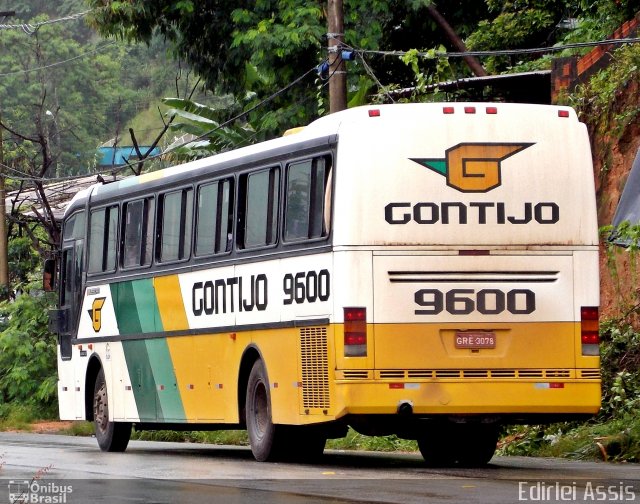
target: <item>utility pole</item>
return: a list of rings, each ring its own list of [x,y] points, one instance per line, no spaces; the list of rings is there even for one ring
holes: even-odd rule
[[[338,112],[347,108],[346,91],[346,66],[341,56],[342,43],[344,39],[344,27],[343,0],[328,0],[328,27],[329,69],[329,109],[330,113]]]
[[[8,294],[9,288],[8,265],[8,245],[6,219],[6,202],[5,179],[4,161],[3,138],[3,130],[0,126],[0,201],[2,212],[0,219],[0,299],[5,298]],[[2,120],[0,114],[0,124]]]
[[[3,129],[0,125],[0,201],[2,213],[0,216],[0,298],[7,298],[9,293],[8,256],[8,242],[6,220],[6,202],[5,179],[4,160],[3,137]],[[0,13],[2,20],[15,15],[15,11],[4,11]],[[1,112],[0,114],[0,124],[2,123]]]

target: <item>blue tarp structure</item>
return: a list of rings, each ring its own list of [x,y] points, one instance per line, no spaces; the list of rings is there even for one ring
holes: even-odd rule
[[[629,175],[618,204],[612,223],[615,228],[627,220],[632,225],[640,225],[640,148],[637,153]],[[617,237],[615,229],[609,239],[611,241],[617,245],[624,246],[630,245],[630,239]]]
[[[134,161],[138,159],[135,148],[132,146],[124,146],[122,147],[101,147],[98,149],[99,153],[98,158],[98,166],[118,166],[125,165],[128,160]],[[158,155],[161,152],[159,147],[155,147],[148,156]],[[146,153],[150,146],[140,146],[140,151],[143,155]]]

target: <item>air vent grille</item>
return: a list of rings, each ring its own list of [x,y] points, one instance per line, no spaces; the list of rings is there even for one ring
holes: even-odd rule
[[[300,329],[300,350],[302,377],[302,385],[303,407],[307,409],[330,409],[330,396],[329,383],[327,329],[322,327],[306,327]]]
[[[395,369],[391,370],[380,370],[376,372],[376,378],[393,380],[408,379],[466,379],[470,378],[481,379],[537,379],[541,378],[556,379],[570,379],[576,376],[573,370],[569,369],[416,369],[408,370]],[[600,379],[600,371],[596,369],[592,370],[581,370],[581,378]],[[347,377],[347,371],[345,371],[343,376]]]

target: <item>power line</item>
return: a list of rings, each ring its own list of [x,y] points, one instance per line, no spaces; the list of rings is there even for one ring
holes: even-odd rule
[[[0,24],[0,30],[15,29],[20,29],[29,35],[35,34],[38,29],[43,26],[57,23],[80,19],[86,15],[91,11],[89,10],[56,19],[44,21],[32,24],[28,23],[22,24]]]
[[[189,141],[174,146],[157,155],[147,157],[136,162],[145,162],[160,158],[166,154],[174,151],[182,147],[206,138],[213,133],[246,116],[260,107],[273,100],[300,82],[310,74],[316,71],[319,66],[315,65],[308,70],[293,81],[253,106],[249,109],[240,113],[206,132]]]
[[[18,71],[3,73],[0,74],[0,77],[23,74],[47,69],[59,66],[77,60],[94,53],[99,52],[110,46],[115,44],[117,42],[113,41],[112,42],[108,42],[101,46],[97,47],[94,49],[68,59],[50,64],[45,66],[27,69]]]
[[[152,161],[152,160],[159,159],[166,154],[192,143],[203,139],[215,132],[244,117],[269,102],[273,100],[296,85],[319,67],[315,65],[288,84],[253,106],[249,109],[240,113],[197,137],[189,141],[174,146],[157,155],[147,157],[141,160],[132,163]],[[22,172],[6,165],[1,165],[18,175],[12,178],[17,180],[47,182],[58,182],[71,181],[102,174],[108,173],[114,176],[119,173],[129,168],[129,165],[123,165],[76,175],[54,178],[36,177],[25,172]]]
[[[640,42],[640,38],[625,38],[621,39],[609,39],[598,41],[573,43],[569,44],[547,47],[518,49],[479,51],[451,52],[436,51],[438,52],[410,52],[420,57],[437,58],[447,58],[451,57],[458,58],[468,56],[503,56],[560,52],[567,49],[572,49],[610,45],[634,44]],[[410,53],[409,51],[389,51],[371,50],[352,48],[356,53],[363,54],[372,54],[386,56],[404,56]],[[345,43],[345,47],[348,47]]]

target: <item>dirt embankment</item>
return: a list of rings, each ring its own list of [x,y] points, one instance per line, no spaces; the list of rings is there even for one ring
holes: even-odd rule
[[[623,110],[636,110],[635,119],[618,135],[613,137],[608,130],[604,135],[591,131],[598,206],[598,216],[599,226],[610,225],[637,152],[640,146],[640,80],[635,80],[619,91],[612,116]],[[601,271],[601,317],[616,317],[627,311],[631,305],[640,303],[640,253],[633,255],[619,248],[613,255],[606,253],[605,247],[601,247],[600,259]]]

